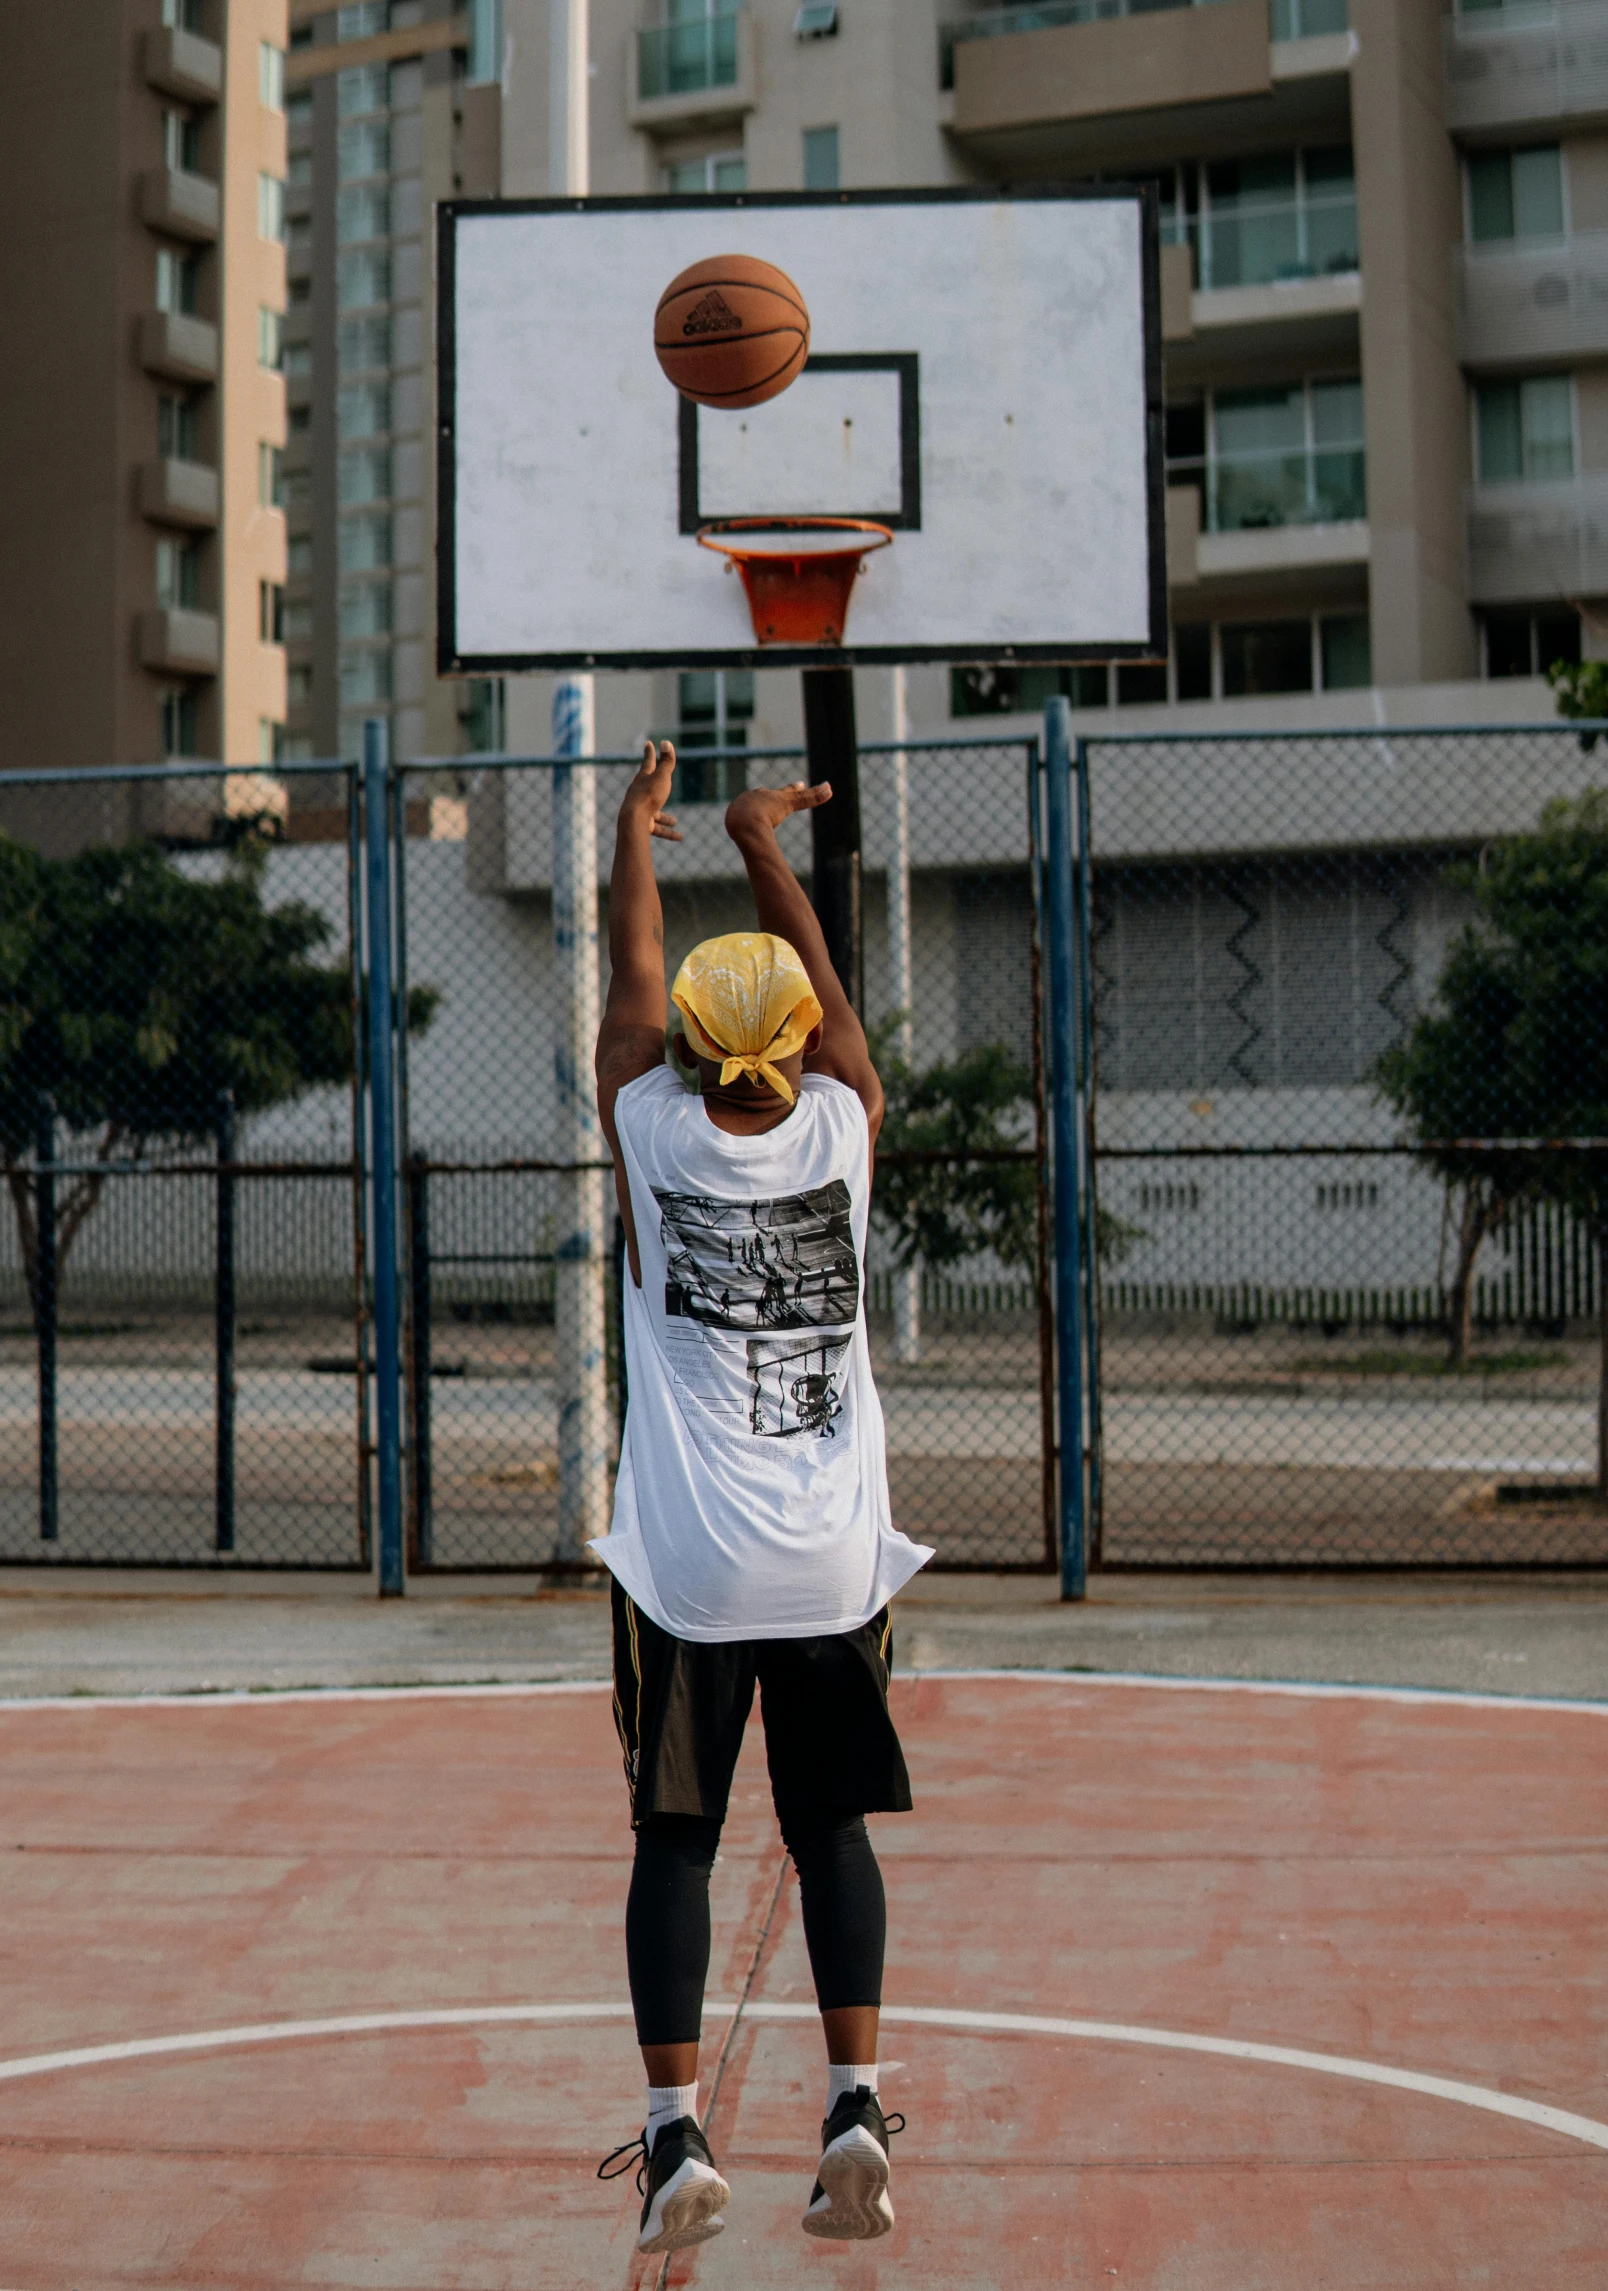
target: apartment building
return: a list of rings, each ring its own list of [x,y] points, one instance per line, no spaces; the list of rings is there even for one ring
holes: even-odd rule
[[[364,0],[338,8],[291,0],[288,67],[288,307],[284,342],[289,430],[283,477],[290,549],[283,625],[288,659],[287,754],[306,758],[356,754],[365,715],[388,716],[397,754],[444,753],[496,743],[499,727],[487,713],[490,688],[438,682],[433,673],[433,333],[431,210],[441,197],[494,193],[498,187],[494,9],[462,10],[447,0]]]
[[[0,11],[0,194],[7,220],[0,255],[11,325],[0,479],[7,543],[0,565],[0,757],[9,770],[202,758],[272,765],[283,736],[286,661],[278,636],[287,538],[277,490],[286,423],[282,380],[285,0],[74,0],[71,6]],[[121,789],[45,805],[10,796],[4,824],[64,849],[101,835],[202,832],[217,804],[253,809],[282,801],[272,782],[243,779],[194,795],[181,788]]]

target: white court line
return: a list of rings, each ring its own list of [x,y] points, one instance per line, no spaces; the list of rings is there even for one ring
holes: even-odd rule
[[[1330,1682],[1049,1669],[976,1667],[895,1671],[895,1682],[992,1680],[1026,1684],[1159,1689],[1165,1691],[1223,1693],[1379,1701],[1402,1704],[1608,1715],[1608,1699],[1544,1697],[1504,1693]],[[43,1711],[186,1710],[251,1707],[270,1709],[287,1704],[402,1701],[428,1699],[488,1699],[612,1692],[610,1679],[525,1682],[447,1683],[384,1687],[311,1687],[290,1689],[198,1690],[179,1694],[0,1697],[0,1714]]]
[[[1303,2070],[1437,2098],[1529,2124],[1608,2151],[1608,2123],[1485,2087],[1357,2058],[1151,2027],[1039,2016],[893,2005],[881,2008],[884,2021],[972,2034],[1024,2035],[1152,2047]],[[0,2082],[80,2068],[236,2047],[430,2028],[631,2019],[629,2002],[585,2002],[542,2005],[466,2007],[260,2024],[122,2042],[0,2061]],[[763,2021],[814,2021],[818,2011],[814,2005],[707,1999],[707,2010]]]

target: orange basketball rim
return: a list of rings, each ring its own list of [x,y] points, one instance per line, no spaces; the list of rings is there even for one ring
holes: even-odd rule
[[[700,545],[723,554],[741,576],[748,599],[758,644],[841,646],[853,585],[867,555],[892,543],[890,527],[861,517],[800,516],[721,519],[702,525],[695,536]],[[788,545],[788,534],[856,535],[845,547]]]

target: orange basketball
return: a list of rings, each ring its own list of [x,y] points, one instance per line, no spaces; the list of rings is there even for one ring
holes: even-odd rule
[[[664,291],[655,314],[654,347],[663,372],[683,395],[711,408],[739,409],[760,404],[784,390],[803,368],[809,349],[809,314],[798,287],[777,267],[745,255],[722,255],[702,261],[683,270]]]

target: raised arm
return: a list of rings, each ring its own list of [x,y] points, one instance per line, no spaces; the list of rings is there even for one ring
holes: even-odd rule
[[[873,1146],[883,1119],[883,1094],[862,1026],[832,966],[818,920],[776,837],[780,821],[831,800],[831,785],[795,783],[781,789],[749,788],[733,800],[725,815],[726,829],[743,857],[755,901],[759,928],[787,940],[800,956],[823,1012],[821,1047],[806,1056],[804,1070],[833,1077],[856,1091],[865,1107]]]
[[[640,1286],[640,1268],[629,1192],[614,1119],[614,1103],[620,1089],[664,1062],[668,1005],[664,974],[662,907],[651,856],[652,839],[681,840],[673,816],[666,811],[675,764],[674,746],[647,741],[642,767],[629,784],[618,815],[609,899],[610,983],[596,1048],[595,1067],[599,1116],[614,1161],[617,1196],[625,1226],[633,1274]]]

